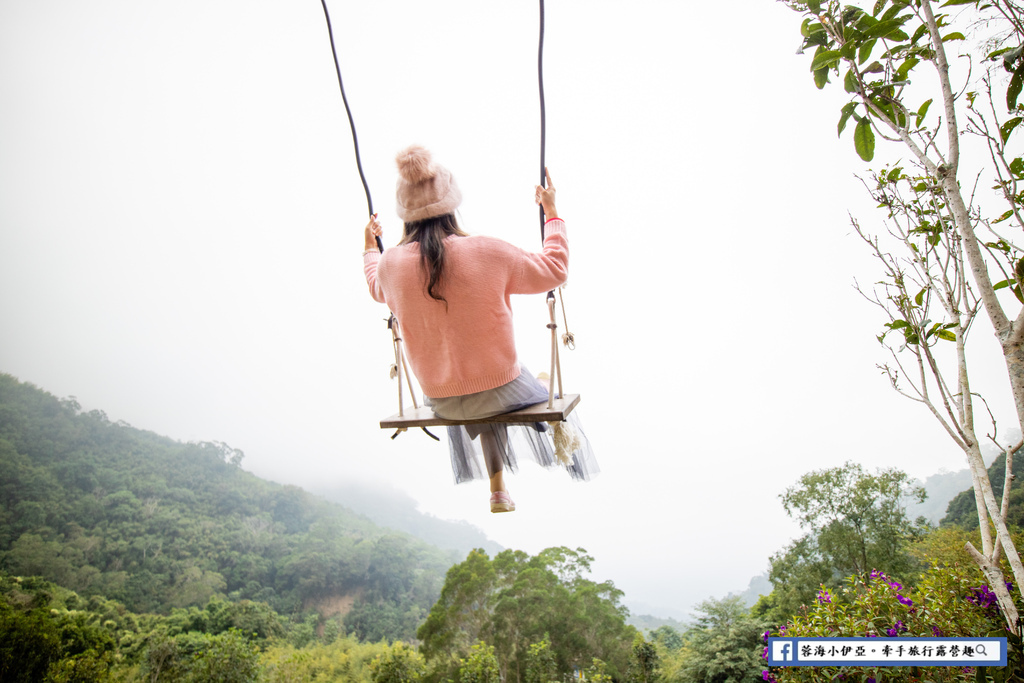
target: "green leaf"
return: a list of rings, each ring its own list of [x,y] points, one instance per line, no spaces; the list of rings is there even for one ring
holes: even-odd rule
[[[849,40],[840,48],[840,53],[843,59],[848,60],[852,60],[856,57],[857,45],[853,40]]]
[[[991,52],[987,55],[986,60],[995,61],[996,58],[1003,55],[1016,50],[1018,51],[1021,49],[1019,48],[1004,47]]]
[[[807,0],[807,5],[809,10],[815,14],[820,14],[821,10],[820,3],[818,0]]]
[[[864,39],[883,39],[889,37],[895,37],[897,33],[902,34],[903,38],[894,38],[898,40],[905,40],[909,38],[901,30],[905,19],[899,18],[876,22],[873,26],[868,27],[864,32]]]
[[[846,92],[853,93],[858,92],[859,83],[856,76],[855,69],[852,67],[847,70],[844,80],[844,87]]]
[[[892,330],[896,330],[902,328],[908,327],[910,325],[904,320],[896,320],[890,323],[887,323],[884,325]]]
[[[866,30],[871,27],[876,25],[879,23],[879,19],[866,14],[860,14],[857,23],[858,29],[862,31]]]
[[[1024,46],[1018,46],[1017,48],[1007,49],[991,53],[990,57],[994,57],[1001,54],[1003,57],[1003,61],[1004,69],[1008,71],[1014,70],[1014,65],[1024,51]]]
[[[905,7],[909,4],[906,2],[895,1],[893,5],[880,19],[884,21],[891,19],[896,18],[900,11],[907,8]],[[909,15],[903,20],[910,19]]]
[[[916,305],[921,306],[923,302],[924,297],[927,291],[927,288],[923,288],[915,297],[914,301],[915,301]]]
[[[862,64],[869,59],[876,41],[875,38],[862,43],[858,51],[858,64]]]
[[[993,223],[997,223],[1005,221],[1013,215],[1013,210],[1009,209],[1002,214],[997,218],[993,220]]]
[[[993,290],[998,290],[1009,287],[1014,284],[1014,280],[1007,279],[997,283],[993,286]]]
[[[1015,110],[1018,98],[1024,85],[1024,65],[1021,65],[1015,70],[1007,88],[1006,99],[1007,107],[1009,111]]]
[[[1022,117],[1015,117],[1005,122],[1000,128],[1000,134],[1002,142],[1005,144],[1013,130],[1023,121]]]
[[[874,96],[870,98],[870,100],[872,105],[880,111],[888,118],[891,120],[896,121],[896,116],[891,101]]]
[[[843,10],[841,16],[841,20],[844,25],[855,23],[855,20],[867,14],[861,8],[851,5],[847,5]]]
[[[928,110],[933,100],[929,99],[922,104],[918,111],[916,115],[917,119],[917,125],[920,126],[927,113]]]
[[[956,340],[956,335],[948,330],[940,329],[935,334],[940,338],[945,340],[954,341]]]
[[[956,40],[965,40],[965,36],[959,32],[953,32],[942,37],[942,41],[945,42]]]
[[[854,142],[856,151],[863,161],[870,161],[873,159],[875,143],[875,136],[868,118],[865,117],[858,122],[854,132]]]
[[[851,115],[853,115],[857,104],[856,102],[850,102],[843,107],[841,111],[841,116],[837,128],[837,136],[841,136]]]
[[[1010,162],[1009,169],[1013,174],[1019,178],[1024,178],[1024,161],[1021,157],[1017,157]]]
[[[829,71],[827,67],[814,71],[814,80],[815,84],[818,89],[823,89],[828,80]]]
[[[874,6],[872,13],[873,15],[877,16],[879,12],[883,9],[886,3],[886,0],[877,0]]]
[[[841,60],[841,52],[832,50],[820,50],[813,58],[811,66],[811,71],[816,71],[823,68],[827,68],[835,66]]]
[[[911,44],[916,44],[920,38],[924,36],[928,32],[928,28],[927,24],[922,23],[916,30],[913,35],[911,39]]]
[[[973,4],[977,4],[978,0],[948,0],[939,7],[955,6],[960,5]]]
[[[918,59],[911,57],[904,61],[897,71],[894,77],[894,81],[901,81],[906,80],[907,76],[912,69],[919,63]]]
[[[1024,303],[1024,295],[1022,295],[1021,290],[1019,285],[1014,285],[1011,289],[1017,299],[1022,303]]]

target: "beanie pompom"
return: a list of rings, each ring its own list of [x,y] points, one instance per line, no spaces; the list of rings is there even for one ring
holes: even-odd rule
[[[428,180],[434,177],[436,173],[430,152],[422,147],[413,145],[398,154],[396,158],[399,173],[403,179],[410,183],[415,184]]]
[[[420,146],[414,145],[405,149],[396,156],[396,162],[399,172],[399,176],[396,189],[396,206],[399,217],[406,222],[414,222],[451,213],[461,204],[462,195],[450,171],[443,166],[433,162],[431,152]]]

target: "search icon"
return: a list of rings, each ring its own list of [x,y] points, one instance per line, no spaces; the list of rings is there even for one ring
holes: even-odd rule
[[[987,656],[987,653],[985,644],[980,643],[975,646],[975,652],[983,657]]]

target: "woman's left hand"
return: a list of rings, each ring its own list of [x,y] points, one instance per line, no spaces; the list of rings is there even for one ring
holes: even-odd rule
[[[383,233],[381,224],[378,219],[378,215],[376,213],[371,216],[370,220],[366,226],[364,232],[364,250],[369,251],[377,248],[376,237],[381,237]]]

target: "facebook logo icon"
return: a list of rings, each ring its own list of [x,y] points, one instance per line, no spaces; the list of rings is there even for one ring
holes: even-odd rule
[[[794,643],[787,639],[776,639],[772,639],[771,658],[773,662],[785,662],[792,661],[794,657],[793,651]]]

